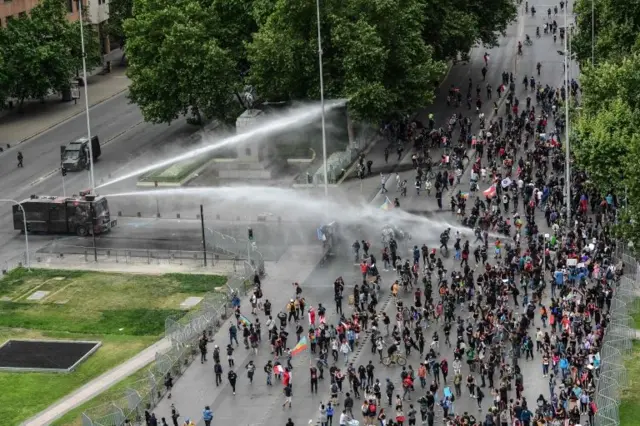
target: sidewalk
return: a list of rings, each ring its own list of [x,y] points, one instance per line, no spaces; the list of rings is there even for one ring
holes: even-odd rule
[[[92,380],[88,383],[74,392],[55,403],[39,414],[23,423],[23,426],[40,426],[49,424],[61,416],[104,391],[113,385],[151,363],[155,359],[156,353],[166,351],[170,346],[169,340],[165,338],[154,344],[119,366]]]
[[[0,146],[5,148],[7,144],[13,145],[19,144],[42,133],[83,112],[85,108],[85,87],[79,87],[80,97],[77,101],[62,102],[59,94],[52,95],[43,102],[36,100],[26,100],[20,113],[15,106],[14,109],[0,112]],[[130,82],[125,73],[126,68],[120,65],[122,54],[121,49],[116,49],[104,56],[104,61],[112,61],[112,73],[103,75],[98,74],[102,71],[102,66],[88,72],[89,102],[90,107],[103,102],[121,93],[127,89]]]
[[[83,255],[67,255],[61,257],[44,253],[36,253],[31,260],[31,267],[45,269],[82,270],[108,272],[122,272],[140,274],[158,275],[168,273],[204,274],[217,275],[229,275],[237,272],[244,273],[244,260],[216,260],[213,265],[209,262],[207,267],[203,266],[202,259],[147,259],[142,257],[126,258],[106,257],[103,253],[99,255],[98,262],[94,261],[93,251],[89,247],[87,258]]]

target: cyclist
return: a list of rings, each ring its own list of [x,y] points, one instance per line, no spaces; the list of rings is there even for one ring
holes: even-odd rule
[[[398,348],[398,343],[395,339],[392,344],[391,343],[387,349],[387,351],[388,357],[393,361],[395,361],[395,356],[397,352]]]

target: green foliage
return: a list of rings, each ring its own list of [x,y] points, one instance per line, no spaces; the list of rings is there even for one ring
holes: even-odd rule
[[[215,117],[224,121],[234,121],[240,107],[231,95],[237,90],[241,80],[238,71],[238,58],[234,58],[231,50],[223,48],[217,39],[212,37],[218,24],[212,4],[201,4],[196,0],[160,1],[136,0],[134,4],[135,19],[126,20],[125,27],[129,65],[127,73],[132,80],[130,91],[130,99],[139,105],[146,121],[170,123],[182,115],[190,114],[200,122],[203,117]]]
[[[575,140],[571,146],[578,165],[588,173],[589,178],[602,195],[615,194],[621,199],[625,199],[618,227],[622,237],[634,243],[636,247],[640,247],[640,163],[640,135],[637,124],[640,120],[640,76],[638,72],[640,65],[640,53],[632,53],[627,56],[597,63],[595,67],[585,66],[581,77],[582,89],[581,110],[573,126]]]
[[[109,0],[109,18],[106,22],[106,30],[108,34],[118,40],[123,47],[126,43],[126,35],[123,26],[125,21],[133,16],[133,0]]]
[[[422,39],[423,20],[426,13],[425,4],[420,0],[371,1],[357,0],[330,0],[322,3],[321,14],[323,68],[326,96],[330,98],[350,98],[349,105],[354,117],[363,120],[377,121],[392,112],[404,112],[416,109],[432,101],[434,83],[445,73],[445,64],[433,59],[433,51]],[[319,98],[319,79],[317,49],[316,7],[314,2],[299,0],[277,0],[272,12],[247,46],[251,65],[250,80],[267,99],[284,99]]]
[[[132,82],[131,99],[141,107],[146,120],[156,122],[169,122],[185,114],[204,115],[230,121],[235,118],[238,103],[232,95],[248,83],[254,85],[262,99],[274,101],[319,98],[319,74],[316,1],[302,0],[188,0],[166,1],[135,0],[124,25]],[[478,41],[491,45],[517,14],[513,0],[490,0],[481,4],[468,0],[450,0],[437,2],[430,0],[325,0],[320,6],[325,94],[327,98],[349,98],[352,118],[375,121],[387,116],[416,110],[432,101],[434,87],[445,72],[445,60],[467,51]]]
[[[425,21],[422,32],[424,40],[434,48],[434,54],[437,59],[453,59],[460,52],[467,53],[475,43],[481,42],[488,46],[496,45],[499,35],[504,33],[509,23],[513,21],[517,15],[516,3],[510,0],[491,0],[480,3],[472,0],[448,0],[442,1],[426,0],[426,6]]]
[[[579,61],[584,64],[590,63],[592,55],[592,6],[595,11],[595,62],[602,62],[610,60],[617,61],[633,51],[639,51],[640,43],[640,2],[636,1],[612,0],[576,0],[574,11],[577,15],[577,27],[572,44],[572,49],[577,55]]]
[[[81,67],[80,36],[78,23],[74,24],[68,22],[65,4],[62,0],[43,0],[25,16],[14,19],[4,28],[0,29],[0,82],[5,81],[0,90],[0,105],[6,97],[16,98],[20,104],[25,100],[31,98],[39,99],[48,95],[50,91],[61,91],[69,87],[71,78]],[[86,25],[85,38],[88,68],[101,62],[98,38],[90,26]]]
[[[616,178],[624,175],[629,166],[627,162],[635,129],[635,125],[640,117],[637,112],[631,109],[628,104],[616,97],[607,107],[600,110],[596,113],[581,116],[573,129],[579,141],[574,152],[575,158],[588,174],[589,178],[605,195],[610,192],[622,193],[624,189],[625,181]]]

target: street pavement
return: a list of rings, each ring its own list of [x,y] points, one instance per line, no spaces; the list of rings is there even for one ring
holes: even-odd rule
[[[103,145],[101,158],[95,164],[94,173],[97,184],[156,155],[162,155],[167,147],[178,147],[187,142],[192,143],[189,137],[199,129],[180,119],[170,125],[145,123],[138,107],[128,102],[126,91],[90,108],[92,134],[98,135]],[[60,146],[86,135],[86,115],[80,114],[57,126],[10,149],[0,153],[0,198],[21,201],[32,194],[45,195],[63,195],[63,181],[59,171],[60,157]],[[10,202],[1,202],[0,209],[0,244],[3,248],[0,254],[0,264],[24,252],[24,238],[18,231],[14,230]],[[88,172],[68,172],[64,184],[67,195],[75,194],[90,187]],[[67,236],[29,235],[30,250],[42,248],[53,240]],[[114,190],[135,188],[135,179],[113,188]],[[24,168],[17,168],[16,156],[19,149],[24,155]],[[10,127],[0,123],[0,140],[5,147],[5,130]],[[112,208],[115,213],[119,207],[115,202]],[[39,124],[34,122],[33,127],[38,128]]]
[[[329,380],[321,382],[317,396],[309,392],[308,353],[294,358],[293,385],[293,409],[282,409],[283,397],[281,387],[267,388],[262,367],[271,356],[264,343],[257,356],[249,355],[241,349],[235,358],[238,374],[237,394],[233,395],[226,379],[223,386],[216,388],[211,362],[203,364],[195,363],[190,368],[197,371],[177,381],[171,400],[165,400],[155,411],[158,417],[168,417],[170,403],[174,403],[183,418],[189,417],[199,425],[204,424],[201,414],[205,404],[211,406],[214,413],[214,424],[226,424],[232,419],[238,425],[284,425],[290,417],[296,425],[305,425],[311,420],[316,423],[320,402],[328,400]],[[539,11],[536,17],[520,15],[518,21],[509,27],[499,46],[488,51],[491,56],[487,81],[496,89],[501,82],[501,71],[514,72],[518,97],[523,102],[526,95],[521,82],[525,75],[535,73],[536,62],[542,63],[542,76],[535,79],[556,87],[563,81],[563,66],[557,50],[562,49],[558,43],[554,46],[551,36],[535,39],[536,26],[543,26],[546,8],[554,6],[530,1]],[[395,191],[395,184],[386,186],[392,190],[384,195],[379,193],[380,175],[399,171],[402,179],[413,182],[415,173],[410,166],[410,152],[398,163],[392,154],[388,165],[384,163],[383,155],[384,145],[380,143],[367,154],[367,160],[374,160],[372,176],[362,180],[348,179],[341,188],[355,199],[375,197],[373,203],[383,204],[386,195],[392,199],[401,195]],[[343,276],[347,285],[346,294],[350,294],[352,286],[359,278],[359,271],[349,258],[335,258],[330,264],[317,268],[302,284],[303,294],[313,306],[323,301],[329,311],[329,324],[335,316],[331,285],[336,276]],[[436,115],[437,126],[457,110],[468,115],[464,107],[456,109],[446,107],[442,95],[446,96],[446,89],[452,83],[465,88],[469,77],[476,83],[481,81],[482,56],[487,50],[480,47],[472,51],[471,65],[454,65],[441,90],[441,95],[433,106],[422,111],[419,117],[424,119],[430,112]],[[400,197],[401,208],[433,216],[442,226],[434,227],[432,235],[414,235],[413,242],[420,247],[424,241],[432,245],[444,228],[455,225],[454,219],[449,212],[439,213],[434,196],[416,196],[411,184],[406,198]],[[520,362],[525,380],[524,396],[532,403],[541,393],[548,396],[547,382],[540,373],[540,359]],[[399,367],[384,368],[371,352],[369,342],[362,344],[350,360],[356,365],[366,365],[371,359],[376,367],[376,377],[384,381],[388,376],[400,390]],[[454,411],[459,414],[466,411],[478,416],[477,402],[464,393],[454,404]],[[388,288],[395,276],[393,272],[383,272],[383,294],[381,305],[389,314],[395,309],[389,301]],[[249,359],[253,359],[257,367],[255,382],[249,385],[244,368]],[[533,38],[534,46],[525,47],[523,56],[517,56],[517,43],[527,33]],[[285,300],[289,282],[285,274],[277,288],[283,293],[278,300]],[[362,235],[373,243],[372,252],[378,255],[382,245],[375,236]],[[484,113],[491,120],[491,105],[487,102],[483,83]],[[485,397],[482,407],[486,411],[492,400],[489,389],[484,389]],[[453,361],[452,351],[441,345],[441,356]],[[419,358],[414,354],[409,359],[409,363],[417,370]],[[442,330],[433,326],[424,333],[428,340],[435,329],[443,336]],[[468,177],[465,173],[461,189],[468,189]],[[449,271],[454,267],[450,258],[444,264]],[[411,294],[400,294],[407,304],[411,299]],[[418,384],[413,401],[421,395]],[[562,16],[557,16],[558,25],[563,26]],[[446,211],[449,197],[443,196]],[[354,414],[361,402],[355,401]],[[441,410],[437,408],[436,417],[441,418]],[[462,376],[469,373],[465,365]],[[199,379],[190,382],[191,375]],[[223,337],[221,347],[227,343]],[[549,232],[542,225],[542,232]],[[342,358],[337,365],[344,364]],[[474,128],[477,132],[477,119]]]
[[[306,424],[310,418],[315,419],[319,402],[327,399],[327,383],[321,384],[319,396],[310,396],[307,390],[309,379],[305,366],[308,361],[301,358],[294,361],[294,409],[283,412],[280,408],[282,397],[280,390],[266,390],[261,369],[268,351],[264,350],[258,355],[256,381],[251,390],[237,391],[245,396],[231,395],[227,386],[220,392],[215,389],[211,367],[195,363],[192,369],[203,368],[197,376],[202,378],[198,394],[204,395],[193,403],[191,392],[174,392],[173,400],[184,415],[201,419],[201,408],[194,405],[210,404],[220,419],[243,417],[239,424],[284,424],[289,416],[298,424]],[[536,18],[522,17],[510,27],[497,48],[486,50],[481,47],[471,51],[471,65],[459,64],[453,66],[433,106],[422,111],[419,117],[423,119],[428,113],[434,113],[439,126],[456,110],[446,107],[444,97],[450,84],[465,87],[470,77],[475,83],[481,81],[482,56],[487,51],[491,54],[487,78],[494,89],[499,86],[501,71],[515,72],[518,95],[523,101],[521,79],[534,72],[537,61],[542,63],[542,83],[557,85],[562,77],[562,59],[556,52],[560,47],[559,41],[555,47],[550,38],[535,39],[535,27],[543,25],[543,15],[546,5],[530,2],[540,10]],[[186,138],[195,129],[181,121],[168,126],[140,123],[142,119],[137,107],[130,105],[123,93],[91,109],[92,127],[104,142],[113,138],[112,142],[104,147],[102,156],[95,166],[96,182],[105,179],[126,167],[139,163],[148,152],[158,153],[167,143]],[[46,194],[62,194],[62,181],[60,175],[44,178],[59,164],[59,145],[85,135],[85,116],[78,116],[42,135],[19,146],[25,157],[25,169],[16,169],[15,150],[0,155],[0,177],[4,183],[0,191],[0,198],[24,199],[31,193]],[[357,269],[346,259],[337,259],[332,263],[316,271],[304,282],[305,296],[314,304],[325,301],[334,315],[331,299],[331,284],[338,275],[344,276],[347,284],[353,285],[358,275]],[[374,160],[373,176],[362,181],[347,180],[340,189],[356,198],[361,192],[366,199],[378,192],[380,172],[389,173],[399,170],[402,177],[412,183],[414,173],[407,168],[408,154],[398,169],[393,159],[388,166],[383,161],[383,144],[377,144],[367,156]],[[23,248],[23,237],[11,227],[11,217],[8,213],[0,218],[0,243],[5,248],[0,258],[19,253]],[[438,210],[433,197],[417,196],[410,187],[408,197],[401,199],[402,209],[431,212]],[[525,393],[531,401],[546,388],[535,363],[526,363],[525,377],[532,379]],[[280,283],[267,283],[268,291],[275,291],[274,300],[286,300],[286,290],[292,280],[278,270],[272,277]],[[68,195],[88,187],[87,173],[68,174],[65,183]],[[533,47],[524,47],[524,56],[516,56],[517,40],[523,40],[526,32],[534,41]],[[398,372],[394,369],[385,370],[381,365],[375,375],[382,379],[388,374],[397,384]],[[134,210],[136,199],[112,203],[113,214],[122,206]],[[47,236],[31,236],[32,247],[44,246],[52,239]],[[474,409],[474,403],[465,398],[456,404],[456,412]],[[357,358],[357,364],[365,364],[372,358],[367,347]],[[239,389],[248,384],[242,370],[239,374]],[[239,367],[245,363],[247,356],[240,352],[236,360]],[[484,113],[490,118],[490,106],[485,102]],[[379,253],[380,243],[374,240],[374,253]],[[383,280],[387,284],[394,277],[385,273]],[[131,189],[131,182],[123,182],[121,188]],[[374,202],[382,204],[385,198],[378,195]],[[182,379],[187,390],[191,382],[186,377]],[[165,228],[150,226],[161,235]],[[298,268],[290,266],[285,269],[293,273]],[[128,128],[133,128],[122,136],[116,137]],[[445,213],[437,216],[450,220]],[[128,233],[134,226],[122,229]],[[434,228],[434,236],[442,230]],[[417,358],[410,361],[416,367]],[[415,242],[422,244],[419,235]],[[206,387],[206,373],[210,381]],[[557,20],[562,26],[562,16]],[[467,113],[463,107],[457,110]]]

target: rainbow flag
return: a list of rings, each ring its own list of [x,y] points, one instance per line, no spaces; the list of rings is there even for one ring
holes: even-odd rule
[[[308,341],[306,336],[302,336],[300,340],[296,345],[291,351],[291,355],[294,356],[307,349],[308,347]]]
[[[251,324],[250,320],[243,315],[241,314],[238,319],[239,323],[247,327],[249,327]]]
[[[390,199],[388,197],[384,197],[386,198],[384,203],[379,208],[385,211],[388,211],[394,208],[394,206]]]
[[[461,192],[460,194],[461,198],[466,199],[470,198],[469,197],[469,193],[467,192]]]

